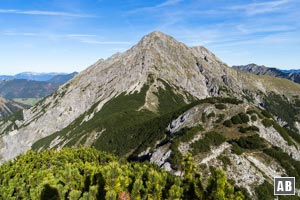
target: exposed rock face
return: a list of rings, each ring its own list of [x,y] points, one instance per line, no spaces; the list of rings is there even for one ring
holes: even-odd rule
[[[274,176],[286,176],[287,174],[286,170],[275,160],[257,149],[245,152],[238,156],[232,149],[232,145],[227,142],[225,142],[218,146],[213,146],[209,152],[205,153],[201,153],[195,156],[195,160],[199,165],[212,166],[222,167],[226,171],[227,177],[235,182],[236,186],[246,188],[250,195],[255,195],[255,188],[259,185],[266,181],[272,182]],[[190,109],[171,122],[168,128],[169,133],[174,135],[184,128],[188,127],[192,128],[200,125],[206,129],[199,132],[187,142],[179,142],[178,147],[178,151],[183,155],[189,152],[193,152],[192,147],[193,143],[204,138],[204,132],[212,132],[210,131],[224,132],[226,137],[235,138],[244,137],[244,133],[237,133],[232,127],[228,130],[217,123],[218,117],[223,114],[225,116],[224,120],[228,119],[240,113],[255,109],[252,105],[242,103],[244,104],[234,105],[226,104],[227,108],[226,110],[217,110],[214,105],[206,104],[201,104]],[[292,145],[288,145],[286,141],[282,137],[279,132],[272,127],[265,127],[258,115],[254,114],[258,120],[254,121],[250,120],[246,125],[255,126],[260,130],[257,133],[260,137],[265,139],[269,145],[280,148],[295,160],[300,160],[300,146],[299,141]],[[172,153],[170,151],[172,143],[166,143],[155,148],[147,152],[150,156],[150,160],[169,171],[179,175],[182,173],[172,168],[169,161]],[[210,118],[204,121],[202,117],[205,113],[207,117],[210,113],[214,113],[215,117]],[[226,157],[228,163],[226,165],[219,157]]]
[[[3,98],[1,96],[0,99],[0,120],[12,114],[17,111],[24,109],[25,107],[19,104]]]

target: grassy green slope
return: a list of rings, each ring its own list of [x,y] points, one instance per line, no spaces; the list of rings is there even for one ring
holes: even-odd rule
[[[58,147],[64,143],[68,146],[76,146],[80,144],[86,144],[95,133],[105,130],[98,139],[94,139],[90,145],[95,146],[97,149],[116,153],[118,155],[125,155],[142,147],[145,142],[148,144],[164,135],[165,129],[172,118],[174,112],[186,105],[183,95],[174,92],[172,87],[162,80],[159,80],[165,85],[165,90],[160,88],[157,94],[159,101],[159,112],[155,113],[147,110],[137,110],[145,104],[146,93],[149,89],[149,85],[144,86],[139,93],[137,92],[127,95],[124,93],[107,102],[99,112],[95,113],[92,119],[82,123],[84,117],[93,113],[98,104],[95,104],[92,108],[77,119],[64,129],[38,141],[32,147],[33,149],[48,148],[53,140],[59,137],[64,138],[54,147]],[[190,95],[186,94],[191,101],[192,98]]]
[[[31,106],[35,105],[38,101],[39,102],[42,98],[14,98],[13,101],[15,101],[15,102]]]

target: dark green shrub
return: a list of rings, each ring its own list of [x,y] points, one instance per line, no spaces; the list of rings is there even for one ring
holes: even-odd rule
[[[212,112],[208,114],[207,117],[209,119],[216,116],[214,112]]]
[[[225,104],[219,103],[221,104],[216,104],[215,107],[220,110],[223,110],[227,108]]]
[[[291,156],[290,156],[286,153],[281,150],[281,149],[274,147],[275,148],[265,149],[264,152],[265,153],[270,156],[277,160],[280,164],[286,171],[288,175],[288,176],[295,177],[296,180],[299,180],[300,176],[300,161],[293,160]],[[298,187],[300,186],[300,182],[298,181],[296,181],[296,186]]]
[[[203,123],[206,123],[207,119],[206,113],[202,113],[201,120]]]
[[[255,114],[258,112],[255,110],[247,110],[247,112],[246,113],[250,115]]]
[[[262,122],[264,126],[268,128],[269,127],[273,126],[276,131],[282,136],[285,141],[287,141],[288,145],[293,145],[293,143],[286,128],[281,127],[279,124],[272,120],[268,119],[264,119]],[[291,134],[292,137],[296,137],[293,139],[300,139],[300,137],[295,135],[296,134]]]
[[[233,125],[231,120],[225,120],[223,124],[224,126],[228,127],[232,127],[232,125]]]
[[[274,189],[272,185],[266,181],[265,180],[263,184],[262,184],[257,187],[256,187],[255,191],[257,196],[259,200],[267,200],[274,199],[274,197],[273,193]]]
[[[242,122],[244,123],[248,123],[249,122],[249,118],[247,114],[243,113],[240,113],[239,115]]]
[[[293,131],[289,129],[286,129],[286,130],[291,137],[297,142],[300,143],[300,134]]]
[[[239,191],[244,195],[244,199],[242,200],[253,200],[253,196],[251,196],[247,189],[243,187],[241,187],[235,186],[235,190],[238,191]]]
[[[248,132],[247,131],[247,129],[243,127],[239,127],[239,132],[244,133]]]
[[[251,136],[245,137],[243,137],[236,141],[235,142],[241,147],[247,149],[262,149],[266,147],[266,143],[265,143],[263,138],[260,138],[258,134],[256,134]]]
[[[241,155],[244,151],[244,149],[240,147],[237,143],[233,142],[232,143],[232,149],[233,153],[238,154],[236,155]]]
[[[257,121],[257,119],[256,115],[252,115],[251,118],[251,120],[254,121],[252,122]]]
[[[201,100],[198,101],[201,103],[208,103],[212,104],[221,103],[233,104],[237,105],[242,103],[244,102],[235,98],[221,97],[210,97],[212,98],[208,98]]]
[[[187,142],[193,139],[196,134],[201,131],[204,131],[204,129],[201,125],[197,125],[199,126],[196,126],[192,128],[184,128],[184,132],[183,132],[180,134],[175,133],[171,135],[177,134],[176,135],[177,139],[182,142]],[[183,130],[182,128],[181,130]]]
[[[251,110],[253,109],[250,110],[249,109],[246,113],[253,116],[253,114],[255,114],[261,119],[265,118],[264,117],[264,116],[260,114],[261,113],[255,110]]]
[[[295,99],[294,104],[296,107],[300,107],[300,100],[299,99]]]
[[[242,124],[243,123],[239,115],[236,115],[231,118],[231,122],[234,124]]]
[[[297,107],[288,99],[284,95],[280,95],[273,93],[270,94],[270,95],[265,98],[265,107],[268,112],[275,116],[277,116],[284,121],[288,123],[289,128],[293,129],[294,127],[295,129],[294,125],[295,119],[299,119],[299,115],[300,111],[299,107]]]
[[[215,146],[217,146],[221,144],[225,141],[226,141],[226,138],[222,135],[216,132],[209,132],[207,133],[206,134],[206,138],[208,138],[211,144]]]
[[[226,171],[228,165],[231,165],[231,161],[230,160],[227,156],[221,155],[216,158],[219,159],[223,164]]]
[[[272,115],[268,112],[266,110],[262,110],[261,113],[262,115],[268,118],[272,118]]]
[[[178,142],[173,142],[171,145],[171,152],[170,156],[167,160],[171,165],[173,169],[178,170],[179,170],[181,165],[182,159],[182,155],[178,149]]]
[[[197,141],[190,146],[193,148],[192,153],[193,155],[197,155],[199,153],[206,152],[210,151],[211,145],[207,139],[201,139]]]
[[[285,140],[288,142],[288,145],[293,145],[293,143],[290,138],[288,133],[285,128],[282,127],[274,121],[273,122],[273,126],[277,132],[281,133],[280,134],[284,139]]]
[[[263,125],[267,128],[272,126],[273,124],[273,120],[267,119],[263,119],[262,122]]]
[[[226,139],[224,136],[216,132],[209,132],[205,134],[204,138],[201,139],[193,143],[192,144],[191,146],[193,150],[192,153],[195,155],[202,152],[208,152],[211,148],[211,146],[218,146],[223,143]]]
[[[249,125],[248,130],[253,131],[259,132],[259,128],[253,125],[254,126],[250,126]]]
[[[239,132],[244,133],[249,132],[247,131],[252,131],[259,132],[259,128],[255,126],[250,126],[246,127],[239,127]]]

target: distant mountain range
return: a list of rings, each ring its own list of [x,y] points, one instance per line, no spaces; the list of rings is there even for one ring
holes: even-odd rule
[[[52,77],[51,79],[47,80],[47,82],[48,82],[61,85],[65,83],[71,79],[76,75],[79,73],[77,72],[72,72],[74,73],[66,74],[58,74]]]
[[[0,80],[4,80],[19,79],[33,80],[38,81],[47,81],[54,77],[55,76],[60,75],[64,75],[67,73],[43,73],[27,72],[23,72],[13,75],[0,75]]]
[[[21,98],[41,98],[46,96],[54,92],[59,86],[59,84],[50,83],[50,82],[41,81],[37,81],[21,79],[13,79],[11,80],[7,80],[0,82],[0,96],[1,96],[8,99]]]
[[[15,75],[0,75],[0,81],[2,80],[21,79],[31,80],[38,81],[45,81],[54,83],[58,83],[62,84],[62,83],[67,82],[62,80],[67,80],[71,79],[67,77],[73,77],[74,76],[79,73],[75,72],[71,73],[70,74],[66,73],[58,73],[54,72],[48,73],[43,73],[27,72],[23,72]],[[54,82],[51,81],[53,80]]]
[[[18,74],[11,76],[5,76],[7,75],[0,76],[0,96],[8,99],[21,98],[41,98],[47,96],[55,91],[58,87],[66,82],[72,78],[79,73],[75,72],[70,74],[54,73],[33,73],[26,72]]]
[[[249,64],[247,65],[233,66],[233,68],[244,71],[252,73],[256,75],[268,75],[276,77],[288,79],[297,83],[300,83],[300,70],[279,70],[281,69],[267,67],[263,65],[251,64]]]
[[[54,73],[39,73],[26,72],[10,76],[4,75],[0,75],[0,119],[4,118],[19,110],[24,109],[24,107],[33,105],[44,97],[49,95],[56,91],[60,85],[62,85],[74,77],[74,76],[79,73],[75,72],[70,74]]]
[[[281,70],[282,72],[287,73],[300,73],[300,69],[293,69],[289,70]]]

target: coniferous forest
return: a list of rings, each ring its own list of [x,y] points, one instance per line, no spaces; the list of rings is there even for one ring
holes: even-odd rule
[[[227,181],[224,172],[219,168],[212,168],[210,176],[204,176],[197,170],[191,155],[187,154],[184,158],[181,164],[182,172],[181,177],[175,176],[159,168],[158,166],[148,163],[129,162],[106,153],[98,151],[92,148],[83,148],[71,149],[67,148],[59,151],[55,150],[48,150],[38,153],[30,150],[26,154],[18,156],[15,160],[7,162],[0,166],[0,199],[31,199],[54,200],[62,199],[81,200],[103,199],[108,200],[128,200],[151,199],[155,200],[164,199],[215,199],[219,200],[228,199],[244,199],[243,194],[239,191],[235,191],[234,187]]]

